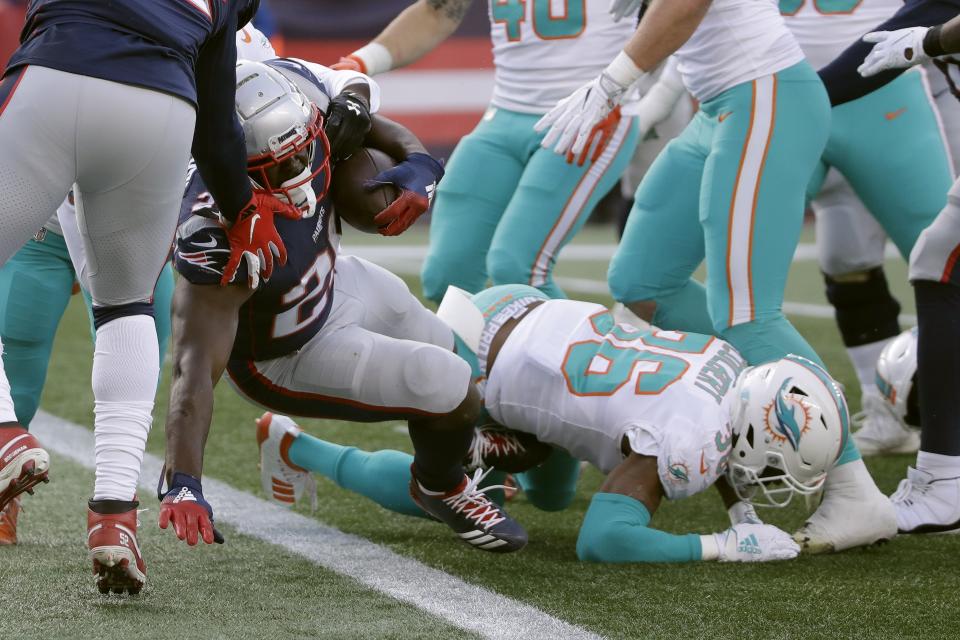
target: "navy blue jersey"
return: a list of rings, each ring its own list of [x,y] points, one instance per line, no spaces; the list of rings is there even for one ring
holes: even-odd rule
[[[239,311],[239,324],[230,360],[266,360],[284,356],[302,347],[323,327],[333,302],[334,267],[338,240],[333,224],[332,208],[329,197],[318,200],[314,217],[296,220],[275,217],[275,226],[287,250],[288,260],[282,267],[275,261],[271,278],[261,284]],[[207,191],[199,174],[195,172],[190,177],[182,205],[174,247],[174,265],[182,277],[195,284],[218,286],[230,253],[226,230],[220,222],[215,202]],[[241,261],[235,282],[245,285],[247,278],[246,262]],[[323,188],[323,174],[314,181],[317,189]]]
[[[258,7],[259,0],[126,0],[110,2],[103,0],[31,0],[19,48],[10,59],[5,73],[26,65],[35,65],[160,91],[183,98],[198,109],[192,151],[200,170],[226,216],[232,220],[252,197],[245,178],[245,156],[243,135],[234,113],[236,44],[235,32],[250,20]]]
[[[833,106],[855,100],[885,85],[903,73],[906,69],[888,70],[867,78],[861,77],[857,70],[874,45],[858,40],[845,50],[833,61],[819,71]],[[906,0],[903,7],[886,21],[871,30],[876,31],[888,31],[917,26],[934,26],[948,21],[960,13],[960,0]],[[954,85],[948,73],[948,81]]]

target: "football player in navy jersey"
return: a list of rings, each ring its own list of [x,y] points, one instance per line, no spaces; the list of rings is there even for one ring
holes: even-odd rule
[[[189,543],[222,541],[213,526],[213,510],[203,497],[201,483],[203,449],[213,412],[213,387],[225,371],[235,389],[256,404],[286,414],[360,421],[407,420],[415,452],[411,471],[377,476],[384,494],[411,494],[424,511],[449,525],[463,540],[490,552],[516,551],[526,544],[526,532],[478,488],[483,472],[467,477],[462,462],[472,442],[473,424],[480,412],[480,398],[468,364],[454,354],[455,334],[411,294],[401,279],[376,265],[352,256],[338,255],[339,236],[331,202],[324,194],[332,171],[328,141],[321,124],[325,113],[331,118],[340,95],[335,95],[337,72],[303,61],[281,59],[265,63],[241,62],[237,68],[237,109],[246,134],[251,179],[257,190],[267,190],[297,204],[309,218],[278,221],[277,228],[288,247],[288,262],[261,281],[243,264],[232,287],[217,287],[230,250],[212,200],[194,175],[182,208],[175,246],[175,265],[180,274],[173,302],[174,370],[167,426],[166,484],[158,523]],[[402,194],[376,218],[386,235],[402,232],[425,206],[443,170],[408,130],[377,115],[368,134],[360,141],[402,161],[376,177],[373,183],[392,183]],[[263,437],[282,439],[290,422],[262,420]],[[292,503],[298,490],[280,476],[273,487]],[[351,148],[333,154],[346,158]]]
[[[136,489],[159,373],[159,357],[152,305],[154,284],[167,256],[176,225],[177,206],[190,151],[229,224],[230,254],[227,280],[245,253],[261,259],[265,276],[272,270],[271,245],[282,263],[285,256],[272,222],[275,213],[299,218],[294,208],[264,193],[253,193],[246,177],[245,141],[234,110],[235,34],[255,13],[258,0],[126,0],[120,3],[91,0],[30,0],[20,46],[8,63],[0,85],[0,190],[7,195],[0,204],[0,264],[4,263],[41,227],[73,187],[85,252],[92,266],[89,281],[96,331],[92,383],[95,400],[96,481],[88,515],[88,544],[100,591],[140,591],[146,578],[136,539]],[[50,458],[35,439],[17,423],[5,374],[0,376],[0,507],[46,478]]]

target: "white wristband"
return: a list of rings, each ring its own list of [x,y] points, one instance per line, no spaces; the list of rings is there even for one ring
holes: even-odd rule
[[[371,76],[386,72],[393,68],[393,60],[390,51],[383,45],[375,42],[371,42],[351,54],[361,60],[365,68],[364,73]]]
[[[701,560],[706,561],[718,560],[720,553],[720,549],[714,534],[700,535],[702,552],[701,555]]]
[[[624,88],[628,88],[645,75],[646,73],[636,65],[630,57],[625,52],[621,51],[613,61],[608,66],[604,71],[608,76]]]

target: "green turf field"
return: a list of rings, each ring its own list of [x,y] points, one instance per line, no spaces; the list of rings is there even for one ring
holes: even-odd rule
[[[531,544],[519,554],[501,556],[479,553],[456,541],[441,525],[388,513],[321,480],[319,510],[298,504],[298,513],[388,547],[398,553],[607,638],[956,638],[960,627],[955,569],[960,539],[950,536],[901,538],[881,547],[769,565],[601,566],[578,563],[574,551],[577,528],[601,476],[591,469],[582,478],[579,496],[571,508],[555,515],[536,511],[520,495],[508,507],[530,532]],[[140,540],[148,566],[149,584],[137,599],[97,595],[84,555],[84,504],[92,485],[92,472],[55,455],[50,482],[25,502],[19,547],[0,549],[0,636],[12,638],[128,637],[161,638],[457,638],[477,635],[325,569],[283,549],[224,527],[229,542],[223,546],[190,549],[156,527],[157,499],[142,493],[144,513]],[[214,423],[207,449],[205,474],[260,497],[253,419],[261,413],[222,384],[218,390]],[[89,427],[92,423],[89,331],[80,301],[75,298],[61,328],[42,407],[50,413]],[[716,532],[728,524],[717,496],[709,492],[686,501],[662,506],[653,524],[672,531]],[[372,449],[386,447],[410,450],[399,424],[366,425],[303,420],[302,427],[326,439]],[[830,319],[803,317],[795,321],[849,390],[857,387]],[[787,298],[794,302],[823,304],[815,263],[798,261]],[[868,462],[882,489],[891,493],[913,459],[902,455]],[[604,262],[580,260],[563,264],[560,274],[603,282]],[[167,372],[160,394],[149,451],[162,457]],[[805,514],[799,503],[785,511],[762,513],[769,521],[788,529],[800,525]],[[595,244],[610,242],[612,231],[601,229],[586,232],[577,242]],[[907,285],[895,282],[906,312],[913,312]],[[378,243],[373,236],[349,236],[348,244]],[[416,232],[400,241],[415,246],[424,236]],[[891,280],[904,277],[902,265],[890,269]],[[521,637],[505,627],[497,637]],[[411,589],[429,591],[431,584],[414,584]],[[850,399],[853,409],[859,404],[854,391]],[[579,296],[605,302],[603,296]],[[485,611],[495,621],[498,610]],[[463,609],[475,606],[465,598]]]

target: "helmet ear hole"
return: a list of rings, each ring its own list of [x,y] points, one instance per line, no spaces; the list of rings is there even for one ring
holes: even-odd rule
[[[797,386],[794,386],[790,389],[789,393],[798,395],[806,397],[808,396],[808,394]]]
[[[748,443],[751,448],[754,448],[754,428],[751,422],[748,426],[746,437]]]

